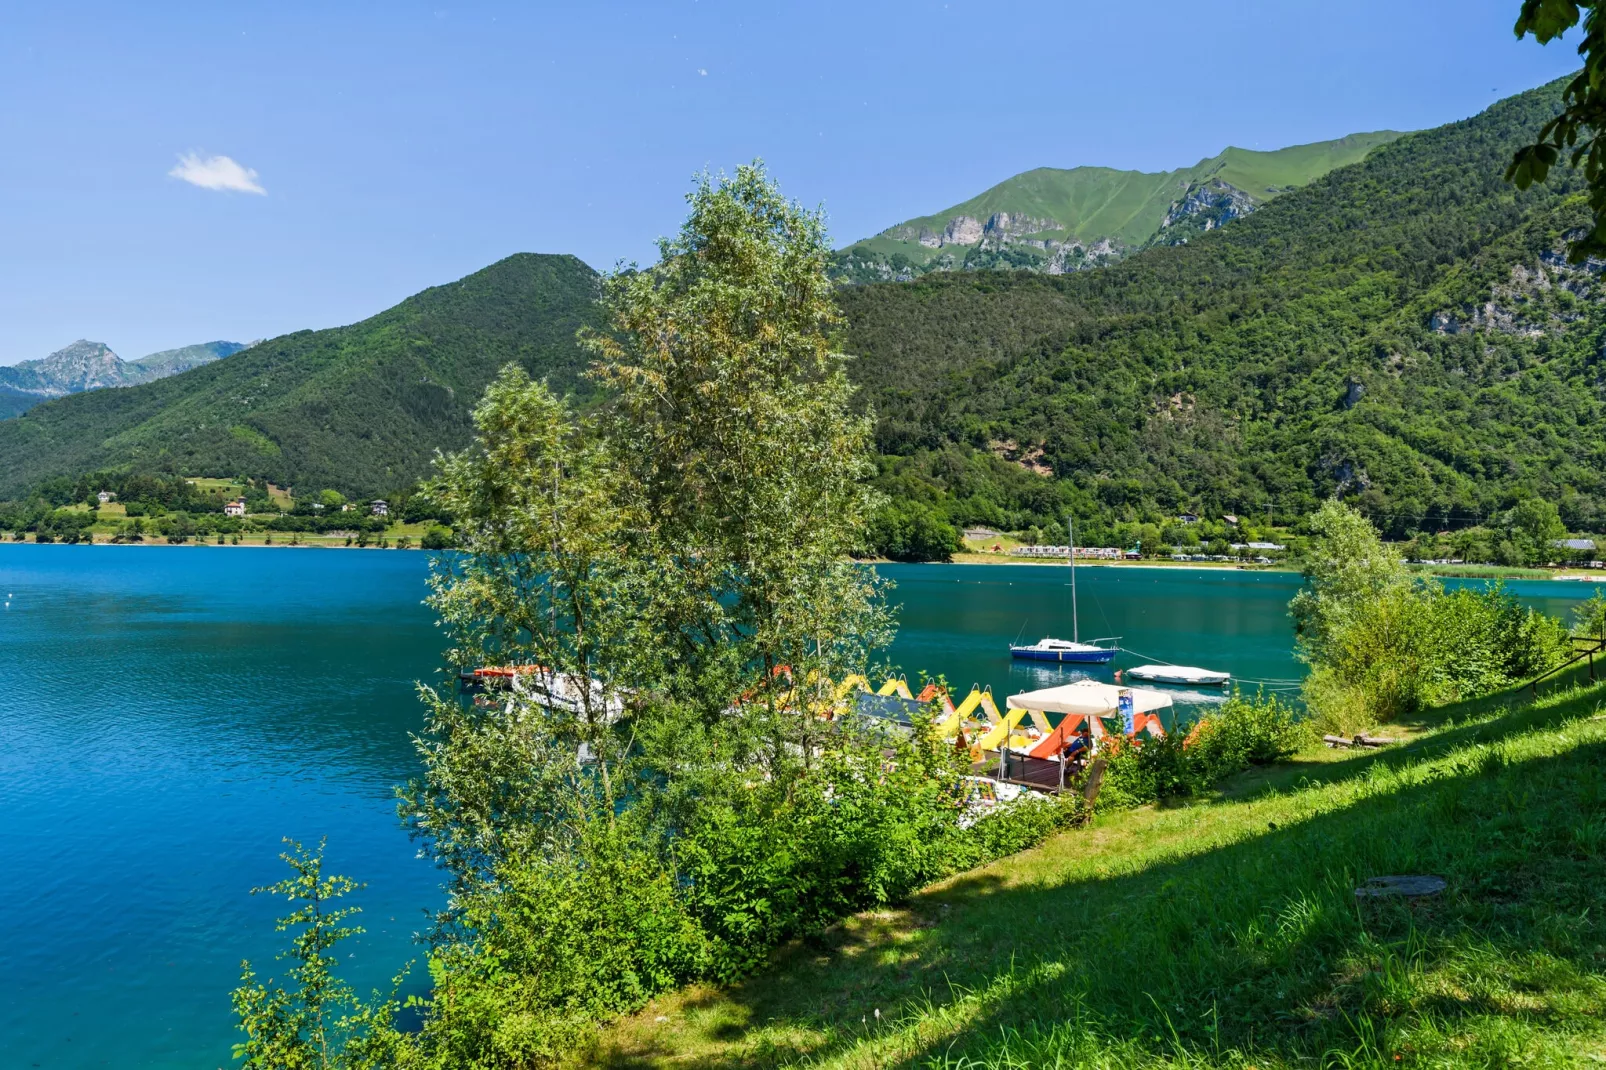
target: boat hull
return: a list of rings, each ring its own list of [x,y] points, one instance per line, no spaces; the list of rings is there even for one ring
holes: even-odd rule
[[[1189,678],[1162,674],[1141,674],[1133,670],[1127,670],[1124,675],[1129,679],[1146,683],[1176,686],[1224,687],[1231,683],[1230,675]]]
[[[1072,664],[1106,664],[1112,661],[1116,653],[1116,649],[1102,649],[1087,651],[1046,650],[1027,647],[1011,647],[1012,657],[1017,659]]]

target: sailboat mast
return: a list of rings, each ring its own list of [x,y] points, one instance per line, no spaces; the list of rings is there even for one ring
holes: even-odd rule
[[[1074,554],[1075,549],[1074,530],[1074,522],[1072,516],[1068,514],[1067,519],[1067,525],[1069,542],[1068,551],[1068,558],[1071,574],[1072,599],[1073,605],[1073,642],[1079,642],[1079,629]]]

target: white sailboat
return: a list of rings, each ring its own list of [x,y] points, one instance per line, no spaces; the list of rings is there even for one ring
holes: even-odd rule
[[[1108,664],[1118,651],[1118,646],[1099,646],[1099,642],[1117,643],[1119,637],[1110,637],[1088,643],[1080,642],[1076,587],[1074,526],[1072,517],[1067,516],[1068,558],[1071,580],[1073,639],[1069,641],[1048,636],[1029,646],[1011,645],[1012,658],[1073,664]]]

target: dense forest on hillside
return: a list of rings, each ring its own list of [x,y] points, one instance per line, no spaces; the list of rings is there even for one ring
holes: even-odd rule
[[[1402,138],[1243,219],[1178,247],[1154,248],[1109,269],[1057,278],[1031,274],[935,274],[911,283],[846,288],[839,293],[864,400],[876,409],[886,488],[928,502],[958,523],[1054,527],[1068,506],[1091,519],[1159,517],[1183,510],[1294,518],[1336,493],[1355,502],[1392,534],[1466,526],[1535,495],[1555,502],[1572,529],[1606,528],[1606,435],[1602,429],[1603,264],[1569,267],[1560,253],[1564,235],[1588,220],[1576,177],[1557,174],[1549,186],[1519,192],[1501,178],[1511,154],[1559,107],[1560,82],[1499,103],[1475,118]]]
[[[351,326],[283,335],[223,360],[145,385],[72,395],[37,407],[0,425],[0,497],[16,497],[50,479],[107,467],[188,475],[251,477],[294,486],[330,487],[356,495],[387,492],[425,476],[436,449],[454,449],[469,441],[469,411],[500,367],[514,360],[562,390],[584,389],[575,331],[594,320],[598,275],[575,257],[524,254],[507,259],[463,279],[425,291],[374,317]]]

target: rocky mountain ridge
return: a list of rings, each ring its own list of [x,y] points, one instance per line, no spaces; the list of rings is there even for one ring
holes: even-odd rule
[[[0,367],[0,418],[14,416],[42,401],[91,390],[138,385],[197,367],[247,349],[245,344],[227,341],[215,341],[158,352],[127,362],[104,343],[80,339],[41,359]]]

